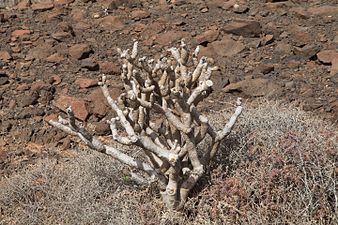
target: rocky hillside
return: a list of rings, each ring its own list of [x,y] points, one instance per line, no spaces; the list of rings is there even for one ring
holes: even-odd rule
[[[338,6],[336,0],[286,0],[282,1],[210,0],[141,1],[131,0],[33,0],[11,1],[7,0],[0,3],[0,105],[0,162],[1,174],[11,174],[14,168],[18,169],[28,165],[58,149],[64,149],[53,153],[61,157],[74,145],[73,141],[64,134],[47,125],[44,121],[46,117],[50,118],[65,110],[66,106],[72,105],[77,118],[85,124],[90,122],[93,132],[99,135],[110,135],[110,129],[104,121],[112,115],[97,85],[101,72],[109,75],[112,96],[118,96],[123,88],[119,79],[120,65],[115,47],[127,48],[132,45],[133,40],[138,39],[145,54],[159,56],[167,48],[177,44],[183,37],[192,49],[201,45],[201,55],[207,55],[219,69],[212,77],[215,84],[213,93],[205,104],[215,110],[227,107],[227,102],[240,95],[247,101],[254,102],[261,97],[293,104],[306,111],[310,111],[336,124],[338,117]]]

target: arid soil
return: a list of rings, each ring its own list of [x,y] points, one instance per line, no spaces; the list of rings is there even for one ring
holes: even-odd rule
[[[77,144],[63,133],[48,125],[45,120],[60,114],[68,105],[72,105],[76,117],[85,124],[89,124],[96,135],[110,135],[109,126],[105,123],[112,115],[97,84],[102,73],[109,75],[112,96],[118,96],[123,88],[119,79],[120,65],[116,48],[130,48],[134,40],[138,40],[144,54],[157,57],[166,53],[167,47],[176,46],[183,37],[191,49],[201,44],[201,55],[211,57],[220,70],[213,74],[214,90],[204,106],[216,110],[227,107],[238,95],[251,102],[261,97],[293,104],[306,111],[310,111],[337,125],[338,115],[338,0],[265,0],[246,1],[242,0],[178,0],[174,1],[98,0],[41,0],[5,1],[0,4],[0,56],[0,174],[8,176],[14,172],[33,164],[39,159],[51,155],[58,157],[68,156],[73,146]]]

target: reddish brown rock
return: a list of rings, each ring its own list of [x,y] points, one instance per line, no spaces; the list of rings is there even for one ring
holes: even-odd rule
[[[54,33],[51,35],[55,40],[60,41],[65,41],[67,39],[72,38],[72,34],[71,33],[62,31],[63,32],[58,32]]]
[[[107,16],[105,17],[97,20],[98,22],[98,24],[102,29],[113,32],[115,31],[122,30],[125,26],[125,24],[122,18],[118,16]]]
[[[83,88],[87,88],[96,86],[98,85],[98,81],[97,80],[89,79],[80,79],[82,78],[78,79],[74,82],[79,85],[79,87],[83,89]]]
[[[299,30],[292,33],[291,37],[296,46],[303,46],[307,44],[309,44],[313,42],[313,34],[311,34],[308,32],[304,30]]]
[[[81,8],[74,7],[71,12],[70,15],[74,21],[79,21],[84,20],[86,12],[84,9],[79,9]]]
[[[46,61],[49,62],[55,63],[59,63],[64,60],[64,56],[59,53],[55,53],[46,58]]]
[[[195,39],[197,44],[208,43],[212,42],[216,40],[217,40],[217,39],[219,35],[219,31],[216,29],[211,29],[209,30],[208,30],[196,36]]]
[[[338,51],[334,50],[323,50],[318,53],[317,54],[318,59],[323,63],[328,64],[332,63],[333,60],[338,59]]]
[[[9,109],[14,109],[15,108],[17,104],[15,100],[13,99],[11,99],[8,105]]]
[[[336,56],[337,57],[333,59],[331,63],[332,63],[331,70],[330,69],[330,74],[331,76],[335,76],[338,72],[338,57]]]
[[[49,82],[51,84],[56,85],[60,84],[62,80],[60,76],[58,75],[54,75],[50,77]]]
[[[11,59],[12,59],[12,58],[8,51],[0,51],[0,60],[7,62]]]
[[[81,59],[88,58],[91,53],[93,52],[90,46],[86,44],[76,44],[69,48],[69,55],[74,59],[80,60]]]
[[[261,45],[264,46],[270,44],[274,41],[274,35],[270,34],[266,35],[261,39]]]
[[[32,10],[37,11],[44,11],[49,10],[53,8],[54,8],[54,6],[53,1],[49,0],[43,0],[45,1],[38,2],[34,4],[31,5]]]
[[[23,0],[19,2],[17,6],[16,6],[18,10],[24,10],[29,8],[31,3],[30,4],[30,0]]]
[[[31,90],[34,91],[40,91],[42,89],[48,89],[48,87],[49,85],[43,81],[42,80],[38,80],[34,82],[31,84]]]
[[[309,59],[313,57],[319,52],[320,48],[318,45],[312,44],[308,44],[304,46],[300,48],[301,47],[294,47],[293,50],[294,54],[299,58],[297,59],[305,60]]]
[[[224,36],[222,40],[220,41],[215,41],[209,44],[206,48],[202,48],[199,55],[201,56],[205,56],[213,58],[217,55],[221,57],[230,57],[240,53],[241,52],[245,49],[245,45],[239,41],[236,41],[232,39],[228,36]]]
[[[255,72],[261,73],[263,74],[267,74],[273,71],[274,71],[274,65],[270,64],[260,64],[255,68]]]
[[[91,109],[91,113],[92,113],[100,118],[105,117],[109,109],[104,96],[101,89],[100,88],[96,88],[98,89],[93,90],[88,97],[89,102],[90,100]]]
[[[111,133],[110,125],[106,122],[95,122],[93,123],[95,135],[99,135],[101,136],[106,135],[110,135]]]
[[[16,30],[11,33],[11,36],[15,38],[21,37],[21,36],[25,35],[30,34],[31,31],[26,29],[21,29],[23,30]]]
[[[229,10],[230,9],[236,4],[236,0],[231,0],[227,1],[221,0],[210,0],[206,1],[206,3],[209,8],[221,8],[225,10]]]
[[[49,121],[58,121],[58,115],[56,114],[51,114],[49,115],[48,115],[44,117],[44,121],[48,122]]]
[[[17,97],[17,101],[19,105],[19,106],[24,107],[31,106],[29,105],[34,105],[38,103],[38,100],[39,96],[37,92],[30,92],[28,93],[24,93],[20,95]]]
[[[179,40],[183,38],[187,38],[190,36],[188,32],[181,31],[169,30],[171,31],[164,32],[156,36],[155,42],[161,45],[166,46],[170,45],[173,42]]]
[[[95,71],[99,70],[99,65],[95,59],[91,58],[87,58],[82,60],[81,61],[81,67],[84,68],[88,69],[90,71]]]
[[[71,106],[75,116],[78,119],[84,121],[86,120],[89,114],[87,110],[86,103],[83,99],[70,96],[60,96],[55,100],[54,105],[55,106],[61,110],[65,112],[68,107]]]
[[[99,62],[99,66],[102,73],[106,74],[119,75],[120,73],[120,66],[117,65],[117,64],[110,62]]]
[[[92,113],[100,118],[101,118],[107,115],[108,112],[112,110],[111,109],[108,105],[107,101],[103,94],[101,89],[100,88],[96,88],[90,93],[88,97],[88,101],[90,101],[91,109],[91,113]],[[116,99],[119,97],[122,92],[122,87],[113,84],[109,89],[109,91],[111,98],[115,100]]]
[[[233,21],[227,24],[223,27],[223,30],[227,33],[233,33],[231,34],[239,35],[245,37],[258,37],[261,33],[261,26],[259,22],[252,20],[236,20],[238,21]]]
[[[135,10],[131,12],[131,17],[134,19],[141,19],[150,17],[150,13],[146,11],[142,10]]]
[[[53,50],[53,45],[52,45],[48,43],[43,43],[29,50],[25,59],[28,60],[39,59],[44,60],[55,52],[54,48]]]
[[[260,79],[247,79],[240,81],[236,83],[232,83],[226,86],[223,90],[226,92],[236,92],[240,93],[245,96],[250,97],[255,97],[270,96],[278,93],[281,89],[279,85],[275,83],[271,80],[259,78]]]
[[[2,72],[0,72],[0,85],[3,85],[9,83],[9,77],[6,73]]]

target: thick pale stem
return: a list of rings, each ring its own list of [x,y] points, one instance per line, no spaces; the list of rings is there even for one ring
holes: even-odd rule
[[[48,123],[60,129],[69,134],[79,136],[88,146],[94,150],[104,153],[111,156],[116,159],[125,164],[137,169],[139,169],[147,173],[150,177],[157,178],[163,183],[167,183],[167,179],[162,175],[157,173],[155,169],[148,164],[142,161],[129,156],[123,153],[115,148],[103,144],[103,143],[93,136],[90,136],[88,140],[81,132],[73,130],[73,129],[56,121],[50,120]]]
[[[134,130],[126,118],[122,110],[117,106],[115,101],[112,99],[110,95],[107,87],[105,83],[105,77],[101,78],[103,79],[101,86],[101,89],[103,93],[109,104],[112,108],[117,114],[120,120],[122,125],[125,129],[128,134],[130,139],[132,142],[136,142],[138,139],[137,135],[135,134]]]

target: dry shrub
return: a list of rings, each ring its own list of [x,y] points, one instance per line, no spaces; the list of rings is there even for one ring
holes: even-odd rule
[[[130,179],[122,174],[123,166],[117,161],[113,160],[105,155],[90,151],[82,152],[77,157],[62,160],[50,159],[45,159],[32,169],[18,174],[9,178],[3,178],[0,183],[0,201],[1,215],[0,224],[117,224],[146,224],[154,218],[152,214],[148,219],[146,208],[149,203],[156,204],[156,199],[149,200],[150,198],[147,190],[140,191]],[[154,209],[160,209],[155,206]],[[156,224],[156,219],[153,224]]]
[[[337,224],[338,206],[337,180],[338,142],[337,128],[294,108],[283,106],[270,102],[266,104],[260,104],[258,108],[247,107],[239,123],[236,130],[224,144],[215,164],[215,170],[211,173],[210,186],[199,195],[199,203],[196,214],[203,214],[203,218],[209,218],[217,224]],[[219,117],[215,116],[214,123],[220,123]]]
[[[223,145],[208,179],[202,179],[182,212],[165,211],[157,196],[157,192],[148,187],[137,187],[121,174],[122,165],[108,157],[95,152],[80,152],[78,157],[60,161],[50,159],[43,162],[34,169],[6,179],[2,179],[0,189],[0,201],[2,216],[2,224],[205,224],[337,224],[338,202],[337,186],[338,136],[336,128],[293,107],[286,107],[275,103],[265,102],[256,107],[246,105],[242,116],[233,132]],[[213,125],[221,127],[232,112],[210,112],[209,117]]]

